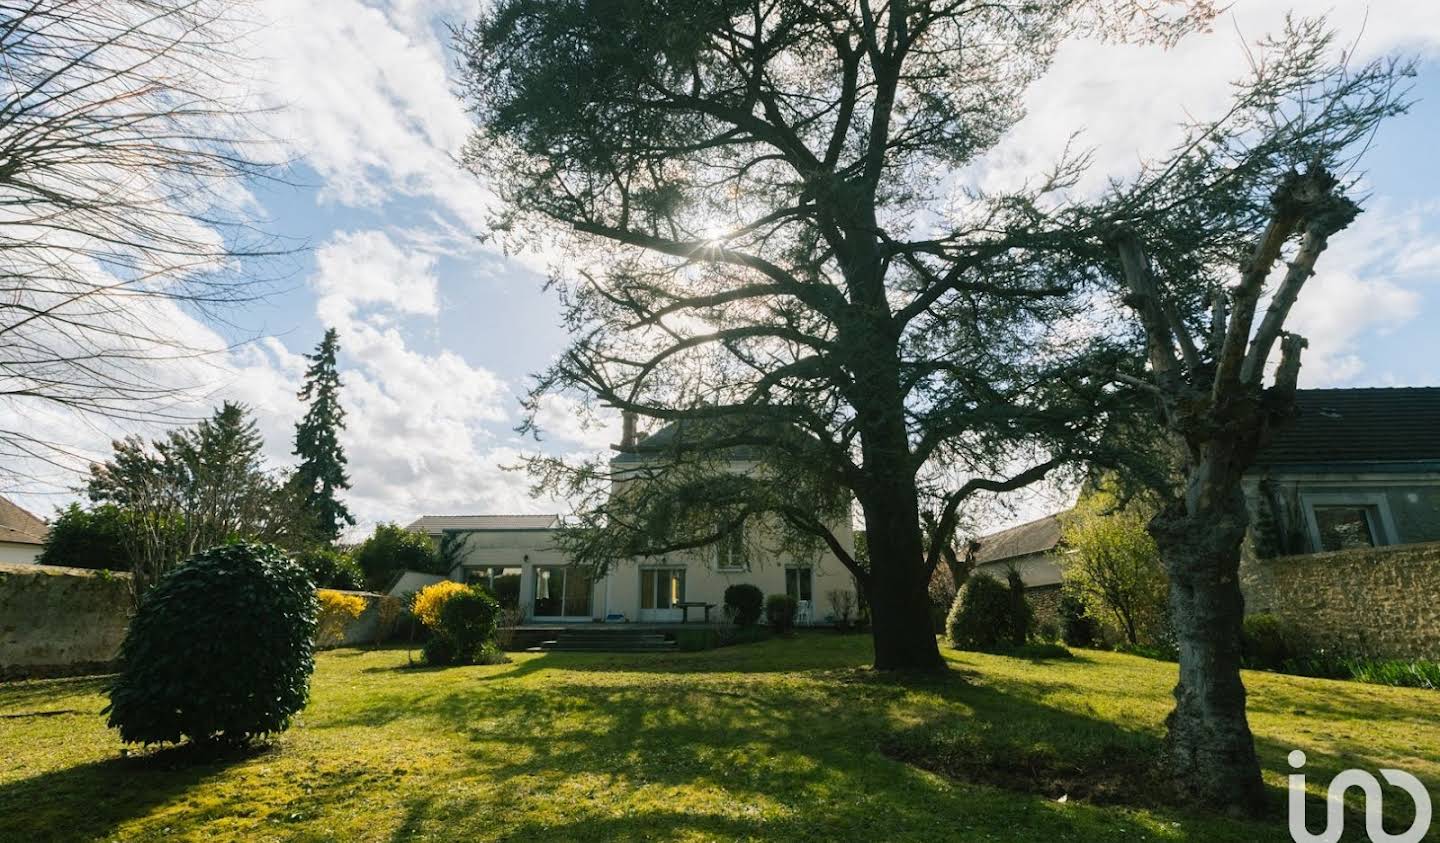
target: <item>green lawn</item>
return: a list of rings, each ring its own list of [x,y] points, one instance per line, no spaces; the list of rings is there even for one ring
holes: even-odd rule
[[[183,764],[170,755],[122,758],[117,737],[102,724],[102,678],[0,685],[0,840],[118,839],[297,840],[709,840],[1180,840],[1213,841],[1289,840],[1281,820],[1256,824],[1052,796],[1111,776],[1106,762],[1154,752],[1167,706],[1174,665],[1094,651],[1052,663],[947,652],[953,668],[947,679],[891,684],[863,669],[871,653],[867,638],[818,633],[715,651],[660,655],[524,654],[507,666],[408,670],[405,651],[339,650],[320,655],[310,708],[270,750],[231,763]],[[1440,780],[1440,736],[1435,693],[1251,673],[1251,717],[1278,807],[1287,751],[1302,748],[1323,780],[1345,766],[1398,766],[1432,785]],[[1049,796],[981,785],[989,763],[1010,783],[1034,780]],[[892,758],[897,753],[961,777],[940,775]],[[1125,799],[1127,794],[1100,786],[1091,797]]]

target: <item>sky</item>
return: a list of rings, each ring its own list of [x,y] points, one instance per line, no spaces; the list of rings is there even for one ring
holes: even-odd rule
[[[343,436],[353,484],[347,499],[363,530],[380,521],[406,522],[422,514],[562,512],[564,502],[530,497],[524,472],[510,470],[526,452],[587,453],[617,439],[616,426],[582,426],[572,407],[557,401],[544,408],[542,442],[515,433],[531,374],[544,368],[567,341],[553,294],[543,290],[547,261],[540,255],[507,256],[482,237],[496,197],[453,160],[472,125],[455,90],[446,26],[473,14],[476,4],[449,0],[259,0],[256,10],[265,24],[244,46],[254,63],[244,82],[272,109],[261,118],[292,161],[282,182],[254,187],[252,212],[262,226],[301,247],[273,295],[213,323],[176,311],[174,328],[197,344],[232,348],[193,365],[192,411],[199,415],[224,398],[249,403],[259,419],[271,466],[288,466],[304,359],[329,325],[339,329],[348,427]],[[1161,153],[1174,139],[1181,119],[1216,114],[1226,101],[1228,82],[1246,70],[1244,44],[1280,28],[1287,7],[1302,15],[1326,14],[1360,60],[1397,51],[1420,58],[1412,112],[1383,126],[1365,161],[1366,212],[1335,241],[1297,307],[1291,326],[1309,339],[1302,387],[1440,385],[1440,171],[1433,148],[1440,135],[1440,4],[1407,0],[1237,0],[1211,31],[1171,48],[1077,42],[1063,47],[1050,73],[1029,92],[1028,116],[970,176],[983,186],[1002,186],[1043,170],[1075,130],[1096,153],[1094,177],[1130,172],[1141,157]],[[128,432],[93,420],[49,416],[28,421],[45,426],[82,458],[103,455],[112,436]],[[73,498],[78,475],[51,473],[7,491],[41,516]],[[994,516],[991,528],[1033,516],[1054,502],[1042,495]]]

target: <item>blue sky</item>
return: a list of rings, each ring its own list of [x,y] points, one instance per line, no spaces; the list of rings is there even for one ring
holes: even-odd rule
[[[262,0],[266,26],[252,47],[256,65],[246,77],[257,98],[282,107],[264,126],[296,159],[285,184],[256,188],[253,209],[268,230],[304,243],[282,290],[265,302],[228,315],[235,325],[180,325],[189,336],[255,340],[216,358],[194,377],[196,412],[226,396],[255,406],[275,465],[287,464],[302,359],[329,324],[341,329],[354,509],[364,522],[410,519],[424,513],[555,511],[558,502],[530,499],[523,475],[501,470],[531,444],[513,432],[528,379],[565,345],[554,299],[541,290],[548,259],[542,255],[506,256],[477,239],[495,197],[451,161],[470,124],[453,93],[442,23],[461,20],[476,7],[456,0]],[[1434,151],[1440,126],[1440,4],[1397,0],[1296,2],[1289,5],[1301,14],[1327,12],[1346,40],[1359,36],[1359,58],[1399,50],[1424,56],[1412,113],[1384,127],[1367,161],[1368,212],[1336,242],[1296,313],[1296,326],[1312,340],[1302,380],[1305,386],[1440,385],[1440,340],[1433,326],[1440,311],[1440,172]],[[1244,72],[1240,43],[1279,28],[1287,4],[1273,0],[1238,0],[1213,32],[1173,49],[1080,43],[1062,49],[1053,72],[1030,92],[1029,115],[994,156],[969,174],[974,183],[998,186],[1041,170],[1076,128],[1097,151],[1095,178],[1129,172],[1140,155],[1162,152],[1185,113],[1212,114],[1225,102],[1225,81]],[[551,434],[542,447],[566,453],[604,448],[613,432],[579,426],[570,407],[557,402],[544,416]],[[19,491],[18,499],[42,512],[66,498],[74,479],[57,476]],[[63,428],[69,444],[83,453],[100,454],[116,429],[77,421]],[[1033,513],[1042,500],[994,523]]]

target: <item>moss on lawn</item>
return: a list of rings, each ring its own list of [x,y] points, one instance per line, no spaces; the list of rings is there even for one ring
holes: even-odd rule
[[[434,670],[407,668],[404,650],[338,650],[319,655],[312,702],[298,724],[262,753],[199,765],[169,752],[121,758],[118,739],[102,725],[103,679],[0,685],[0,840],[159,839],[230,840],[708,840],[1225,841],[1288,840],[1281,820],[1257,824],[1125,804],[1126,765],[1155,751],[1168,707],[1175,666],[1124,655],[1078,651],[1075,659],[1044,661],[947,652],[953,668],[947,679],[891,682],[863,670],[871,651],[864,637],[817,633],[710,651],[672,654],[521,654],[509,665]],[[1432,715],[1439,697],[1427,692],[1250,673],[1252,720],[1277,805],[1290,749],[1306,750],[1313,782],[1348,766],[1400,766],[1432,785],[1440,781],[1440,727]],[[1053,793],[1106,759],[1123,769],[1105,780],[1108,790],[1057,802]],[[1016,782],[1035,784],[1040,794],[1015,791]]]

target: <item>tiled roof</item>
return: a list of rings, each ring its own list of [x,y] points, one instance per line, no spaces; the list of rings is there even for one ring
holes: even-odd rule
[[[1062,530],[1059,514],[1057,513],[977,539],[979,546],[975,556],[976,564],[995,562],[1052,550],[1060,544]]]
[[[1291,423],[1276,431],[1271,442],[1259,453],[1256,462],[1263,465],[1350,462],[1374,463],[1440,461],[1440,387],[1420,388],[1372,388],[1299,390],[1296,395],[1297,415]]]
[[[446,530],[469,531],[508,530],[543,530],[557,527],[561,519],[555,514],[540,515],[504,514],[500,515],[426,515],[409,524],[407,529],[424,531],[428,533],[438,533]]]
[[[27,544],[43,544],[49,528],[44,521],[0,495],[0,541]]]

